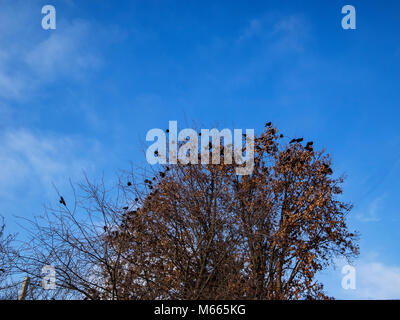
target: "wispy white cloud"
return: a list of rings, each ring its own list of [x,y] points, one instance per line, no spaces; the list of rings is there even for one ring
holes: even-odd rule
[[[279,39],[277,39],[275,45],[275,50],[284,51],[282,50],[300,52],[304,51],[305,42],[309,37],[310,31],[310,27],[306,20],[300,16],[292,15],[280,20],[279,20],[274,24],[272,34]]]
[[[99,37],[107,29],[87,21],[76,19],[69,21],[64,18],[57,18],[57,30],[43,30],[40,25],[41,17],[41,6],[36,2],[29,3],[16,1],[3,3],[0,15],[0,98],[13,99],[26,99],[28,95],[38,89],[43,85],[61,78],[80,79],[85,76],[89,70],[97,69],[102,63],[99,47],[101,44]]]
[[[311,27],[305,18],[297,14],[287,15],[285,16],[277,14],[268,14],[259,18],[255,18],[249,21],[248,25],[244,27],[236,42],[240,45],[246,41],[258,38],[262,41],[266,48],[273,52],[301,52],[304,50],[306,41],[309,40],[311,32]]]
[[[42,134],[22,129],[23,130],[12,130],[5,132],[0,135],[0,198],[10,200],[23,194],[25,196],[31,194],[47,194],[52,188],[52,183],[59,185],[65,185],[69,178],[73,179],[81,177],[83,170],[91,172],[96,168],[93,159],[99,158],[100,145],[95,141],[87,140],[80,137],[69,137],[47,134]]]
[[[366,211],[356,214],[356,218],[364,222],[376,222],[382,220],[379,216],[379,212],[382,210],[383,202],[386,196],[386,193],[375,198],[368,206]]]
[[[351,263],[355,271],[355,289],[343,289],[342,284],[344,277],[349,277],[350,273],[341,274],[342,267],[349,263],[344,259],[337,259],[335,262],[335,269],[322,274],[322,281],[326,286],[327,293],[338,299],[358,299],[362,300],[369,299],[400,299],[400,266],[396,265],[392,265],[382,262],[379,252],[374,251],[364,252],[362,259]]]
[[[239,37],[238,41],[243,41],[251,38],[259,33],[262,29],[262,22],[258,19],[255,18],[250,21],[248,26],[245,27],[242,33]]]
[[[356,292],[356,296],[365,299],[400,299],[400,267],[394,266],[390,266],[377,262],[360,265],[357,269],[358,273],[358,286]]]
[[[101,59],[91,47],[90,36],[93,32],[92,28],[88,22],[77,20],[70,23],[66,22],[53,32],[45,39],[33,47],[24,57],[25,62],[35,74],[41,78],[42,80],[62,76],[82,76],[87,70],[95,68],[101,65]]]
[[[347,290],[341,289],[342,297],[346,299],[400,299],[400,267],[387,265],[378,261],[373,262],[364,262],[360,263],[355,266],[356,274],[356,289],[352,290]]]

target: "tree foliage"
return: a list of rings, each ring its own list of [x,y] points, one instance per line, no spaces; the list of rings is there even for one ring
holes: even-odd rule
[[[36,285],[40,286],[40,265],[52,265],[56,267],[58,291],[53,294],[65,297],[69,296],[90,299],[326,299],[322,284],[316,280],[317,273],[330,265],[335,257],[342,256],[350,259],[358,254],[356,235],[348,230],[345,219],[352,206],[340,200],[344,177],[334,177],[331,167],[331,158],[323,151],[314,151],[310,143],[304,147],[299,140],[285,145],[276,128],[268,126],[255,140],[254,171],[249,175],[237,176],[235,169],[238,164],[224,164],[223,156],[220,164],[189,164],[163,165],[150,171],[136,169],[123,175],[115,189],[107,191],[103,183],[95,184],[88,181],[80,187],[84,194],[76,198],[72,208],[65,203],[56,208],[49,208],[44,216],[45,224],[33,220],[32,238],[21,257],[19,268],[37,280]]]

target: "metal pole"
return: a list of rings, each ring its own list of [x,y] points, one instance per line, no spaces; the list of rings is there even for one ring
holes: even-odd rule
[[[25,300],[27,292],[28,286],[29,286],[30,278],[27,276],[25,276],[23,282],[18,296],[18,300]]]

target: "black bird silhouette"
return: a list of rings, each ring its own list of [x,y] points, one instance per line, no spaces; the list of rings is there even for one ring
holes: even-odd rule
[[[167,129],[166,132],[169,133],[169,129]]]
[[[159,172],[160,175],[163,179],[165,177],[165,173],[163,172]]]
[[[135,198],[136,203],[139,199],[137,198]]]
[[[265,127],[267,127],[271,125],[272,123],[271,122],[267,122],[265,125]]]
[[[285,136],[282,134],[280,134],[280,138],[283,138]]]
[[[103,228],[106,233],[107,231],[107,226],[104,226]]]
[[[127,186],[131,186],[132,184],[129,180],[127,183]]]
[[[308,143],[307,141],[306,147],[312,146],[313,145],[313,141],[309,141]]]
[[[66,203],[63,197],[61,195],[60,198],[59,203],[65,206],[66,206]]]
[[[296,142],[300,143],[301,142],[305,139],[301,138],[298,138],[297,140],[296,138]]]
[[[328,174],[333,174],[333,170],[328,166],[330,165],[324,164],[325,173]]]
[[[128,210],[128,208],[130,207],[127,206],[123,207],[123,210]]]

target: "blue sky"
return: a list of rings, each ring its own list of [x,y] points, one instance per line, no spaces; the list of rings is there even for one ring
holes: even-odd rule
[[[91,178],[103,174],[110,183],[118,170],[129,168],[131,161],[137,164],[144,163],[143,146],[146,132],[153,128],[167,128],[169,120],[177,120],[181,129],[193,120],[210,128],[216,123],[231,128],[253,128],[260,131],[266,121],[272,121],[286,136],[302,136],[315,142],[317,148],[324,148],[333,156],[335,173],[347,175],[343,197],[355,205],[348,224],[360,232],[361,257],[356,261],[357,290],[341,289],[341,265],[322,274],[328,293],[338,298],[400,298],[400,218],[398,210],[400,165],[400,3],[396,1],[192,1],[130,1],[60,0],[44,1],[0,0],[0,214],[5,217],[11,231],[18,231],[16,216],[29,217],[41,213],[43,204],[58,201],[52,183],[68,195],[68,180],[80,181],[84,169]],[[53,4],[57,11],[57,30],[43,30],[41,8],[47,4]],[[349,3],[356,8],[357,30],[343,30],[341,8]]]

